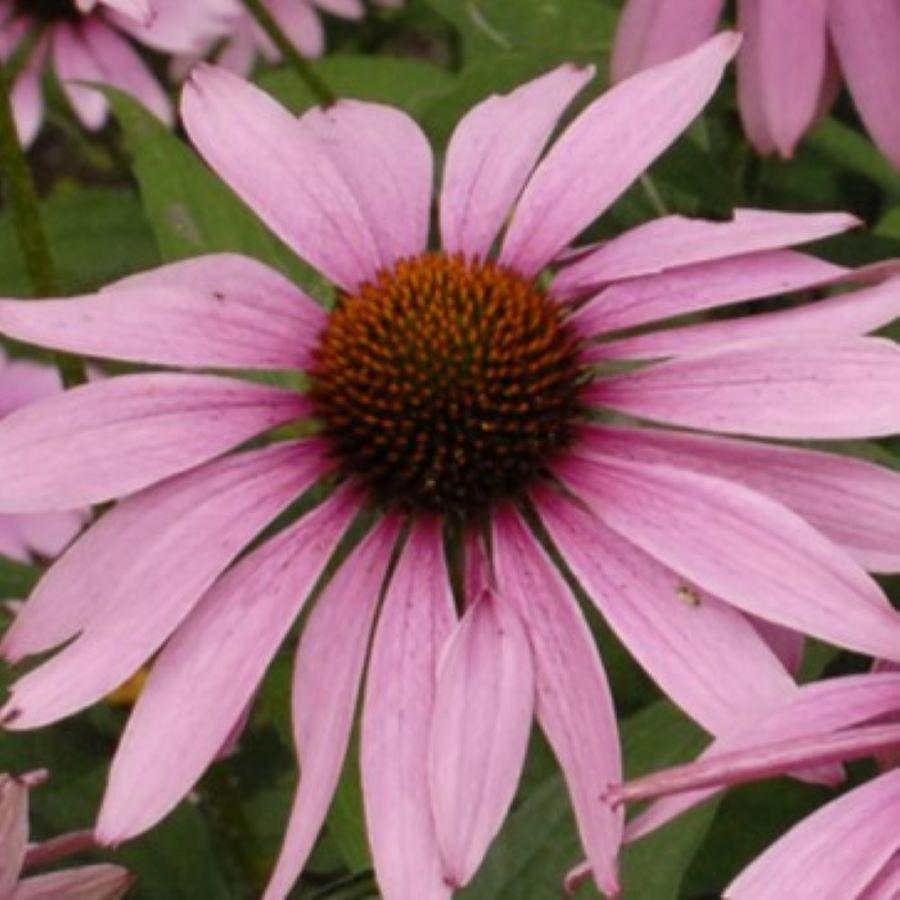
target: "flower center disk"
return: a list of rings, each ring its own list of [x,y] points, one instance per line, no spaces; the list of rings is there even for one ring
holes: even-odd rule
[[[531,282],[496,264],[437,254],[427,254],[400,262],[351,295],[342,295],[320,340],[313,369],[312,398],[346,473],[365,479],[381,502],[396,503],[406,508],[469,515],[483,510],[499,499],[518,496],[541,474],[548,460],[571,442],[580,407],[581,372],[576,341],[558,306]]]

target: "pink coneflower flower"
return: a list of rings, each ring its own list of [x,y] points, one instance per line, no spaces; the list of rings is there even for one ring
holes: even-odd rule
[[[264,4],[285,36],[304,57],[313,59],[321,56],[325,49],[325,31],[322,17],[323,13],[349,20],[360,20],[365,14],[364,0],[264,0]],[[281,53],[274,43],[248,12],[238,12],[228,39],[217,56],[217,63],[243,76],[249,75],[258,56],[271,64],[281,61]],[[374,0],[380,6],[398,6],[397,0]],[[189,67],[192,62],[182,61],[181,68]]]
[[[31,515],[0,515],[0,555],[22,562],[29,562],[35,555],[48,558],[56,557],[76,535],[84,522],[84,516],[79,512],[62,511]],[[63,388],[55,368],[29,360],[9,360],[0,347],[0,419],[20,407],[60,392]]]
[[[760,726],[710,749],[700,761],[654,774],[610,791],[610,801],[641,800],[672,794],[638,819],[643,834],[716,791],[731,785],[900,748],[900,726],[894,721],[900,711],[900,674],[894,672],[831,679],[802,688],[785,706],[761,717]],[[894,769],[839,797],[799,823],[736,878],[723,895],[734,900],[778,900],[787,896],[799,900],[891,900],[900,894],[900,833],[896,827],[900,792],[900,770]]]
[[[0,896],[14,900],[49,898],[56,900],[117,900],[125,895],[133,881],[128,871],[116,865],[104,864],[87,865],[40,875],[23,876],[23,871],[55,862],[69,855],[89,849],[93,844],[90,833],[76,832],[53,839],[41,844],[28,844],[29,823],[28,814],[30,790],[45,780],[47,772],[37,771],[18,777],[0,773]]]
[[[31,143],[39,132],[44,117],[42,79],[51,65],[79,121],[88,129],[100,129],[106,120],[108,108],[104,94],[78,82],[105,83],[130,93],[167,123],[173,118],[169,98],[127,37],[159,52],[188,54],[208,45],[213,38],[224,33],[231,19],[230,0],[47,0],[0,0],[0,61],[10,61],[23,47],[28,54],[12,90],[12,102],[20,138],[25,146]]]
[[[738,88],[740,109],[747,135],[760,153],[791,157],[800,139],[834,100],[841,77],[846,82],[863,122],[879,148],[896,166],[900,166],[900,112],[896,99],[900,92],[900,5],[894,0],[804,0],[798,3],[781,0],[738,0],[738,27],[744,34],[744,43],[738,56]],[[690,50],[712,34],[723,8],[723,0],[630,0],[623,13],[613,51],[612,74],[617,80]]]
[[[78,299],[0,303],[0,330],[20,339],[101,357],[181,368],[301,369],[311,377],[309,394],[208,374],[140,373],[82,387],[0,422],[0,467],[19,476],[0,488],[0,509],[19,512],[123,498],[49,570],[2,643],[11,661],[69,642],[61,652],[17,682],[3,714],[9,728],[36,728],[94,703],[159,652],[118,751],[97,830],[103,842],[120,842],[156,824],[191,788],[230,734],[336,547],[361,509],[384,511],[316,599],[297,651],[293,712],[302,779],[269,897],[283,897],[305,864],[337,784],[366,667],[361,729],[361,765],[369,835],[380,889],[389,900],[445,897],[471,877],[512,801],[533,714],[557,752],[595,880],[614,895],[621,820],[601,799],[620,769],[615,717],[599,655],[577,604],[532,526],[538,517],[610,623],[665,691],[714,734],[734,730],[797,689],[746,613],[874,655],[900,657],[900,621],[862,565],[891,570],[900,561],[898,476],[876,466],[823,452],[608,422],[604,410],[691,428],[786,439],[846,438],[894,432],[900,422],[900,351],[889,341],[863,336],[894,318],[900,305],[897,281],[781,312],[615,339],[614,333],[679,315],[846,280],[847,271],[784,247],[853,227],[852,217],[743,211],[723,224],[667,217],[567,259],[552,280],[539,277],[687,126],[711,96],[739,40],[725,33],[688,55],[628,80],[588,106],[538,161],[563,112],[594,73],[568,65],[477,106],[460,121],[447,150],[440,200],[440,249],[428,250],[434,164],[427,139],[404,113],[386,106],[347,100],[297,119],[257,89],[221,69],[199,67],[185,90],[182,115],[193,142],[211,165],[272,229],[338,287],[330,315],[277,273],[252,260],[226,254],[177,263]],[[235,562],[250,542],[309,488],[332,475],[341,483],[329,498]],[[263,432],[308,418],[319,421],[319,435],[229,453]]]

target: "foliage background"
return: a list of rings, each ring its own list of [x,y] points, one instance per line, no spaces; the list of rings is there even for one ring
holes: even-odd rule
[[[180,136],[171,134],[126,96],[110,92],[116,119],[98,139],[84,137],[69,117],[56,91],[50,124],[32,153],[63,291],[80,293],[161,262],[222,250],[240,251],[277,266],[328,303],[327,290],[197,159]],[[618,3],[601,0],[410,0],[401,10],[375,10],[363,24],[329,21],[329,56],[315,66],[337,93],[398,105],[417,117],[440,155],[458,117],[476,101],[568,60],[597,66],[594,94],[603,88]],[[868,227],[814,247],[825,258],[851,266],[900,255],[900,178],[869,143],[845,97],[789,162],[754,158],[740,133],[731,75],[704,116],[591,231],[590,238],[613,234],[666,211],[720,218],[736,206],[774,207],[802,211],[846,209],[860,216]],[[153,832],[116,853],[140,878],[133,896],[147,900],[224,900],[256,896],[275,857],[296,779],[289,722],[290,641],[269,673],[238,751],[212,768],[191,799]],[[648,900],[713,897],[760,850],[829,795],[824,789],[784,780],[739,790],[706,805],[624,853],[625,898]],[[562,896],[561,877],[581,857],[565,792],[548,746],[535,734],[515,809],[465,900],[543,900]],[[50,767],[54,779],[33,795],[33,829],[41,837],[88,825],[96,810],[110,758],[128,708],[106,703],[51,729],[0,737],[0,771]],[[585,603],[611,677],[630,775],[691,758],[706,743],[703,734],[665,700]],[[316,853],[294,896],[342,900],[377,896],[369,868],[356,767],[349,765]],[[8,216],[0,210],[0,296],[28,295],[28,283]],[[296,112],[312,105],[312,96],[291,70],[258,70],[257,81]],[[808,653],[803,678],[863,669],[864,660],[814,645]],[[0,560],[0,597],[24,597],[38,572]],[[900,444],[861,442],[841,448],[897,467]],[[853,770],[851,782],[869,774],[864,764]],[[897,601],[900,583],[886,583]],[[597,897],[588,885],[577,897]]]

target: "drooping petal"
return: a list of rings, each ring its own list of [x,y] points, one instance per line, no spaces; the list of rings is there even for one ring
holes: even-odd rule
[[[451,253],[460,252],[469,257],[485,258],[561,115],[575,96],[594,75],[594,67],[578,68],[566,64],[506,95],[493,95],[473,108],[457,125],[447,149],[440,203],[441,238],[444,251]]]
[[[85,23],[82,33],[88,49],[95,60],[101,74],[101,81],[128,93],[134,97],[165,124],[173,124],[173,111],[168,96],[146,64],[133,47],[114,30],[94,17]],[[86,88],[92,92],[97,93],[96,89]]]
[[[308,401],[298,393],[216,376],[168,373],[126,375],[81,386],[15,411],[0,422],[0,471],[16,473],[16,478],[0,482],[0,509],[4,512],[34,512],[71,509],[120,497],[205,462],[262,432],[308,415]]]
[[[18,657],[81,631],[79,637],[54,657],[17,681],[3,711],[8,728],[30,728],[52,721],[83,708],[119,686],[158,650],[227,566],[252,538],[328,469],[319,446],[310,442],[282,444],[238,455],[175,478],[124,501],[92,527],[46,575],[4,639],[3,650],[8,657]]]
[[[94,864],[30,877],[20,881],[9,900],[118,900],[126,895],[135,880],[127,870],[117,865],[105,864]]]
[[[341,100],[326,109],[314,108],[303,116],[299,123],[304,132],[314,138],[351,190],[376,244],[380,267],[390,268],[399,258],[418,255],[426,249],[428,240],[433,173],[432,153],[427,139],[417,124],[407,114],[388,106],[351,100]]]
[[[501,826],[514,797],[527,749],[535,699],[531,652],[528,637],[519,618],[504,599],[486,590],[468,609],[447,646],[439,667],[430,748],[430,785],[436,832],[447,883],[459,887],[468,883],[478,869],[489,846]]]
[[[571,796],[580,835],[598,886],[610,896],[618,895],[617,857],[622,835],[622,811],[615,811],[603,801],[608,785],[620,779],[621,763],[615,713],[605,674],[588,626],[560,574],[515,513],[504,509],[496,515],[493,532],[499,595],[510,600],[524,623],[532,646],[537,694],[536,705],[538,719],[560,763]]]
[[[861,338],[818,343],[782,341],[750,342],[671,360],[639,371],[595,382],[585,391],[586,400],[630,414],[680,426],[749,435],[793,439],[838,439],[891,435],[900,430],[900,349],[891,341],[875,338]]]
[[[765,298],[827,284],[845,277],[849,271],[801,253],[775,250],[671,269],[659,275],[643,276],[610,286],[598,294],[576,312],[571,322],[588,337],[708,309],[712,309],[750,300]]]
[[[100,128],[105,120],[107,112],[107,104],[103,93],[86,85],[104,81],[103,72],[85,40],[83,30],[66,22],[60,22],[52,33],[52,48],[54,65],[62,88],[73,109],[84,127],[93,130]]]
[[[372,646],[362,720],[361,743],[361,767],[367,827],[376,875],[382,893],[393,900],[438,900],[450,897],[450,888],[444,883],[429,795],[428,772],[428,744],[434,705],[437,666],[440,653],[453,628],[454,615],[439,526],[435,520],[420,520],[414,527],[388,588]]]
[[[157,823],[188,793],[227,740],[234,723],[249,704],[271,660],[280,646],[358,505],[358,498],[340,493],[246,557],[209,590],[180,627],[157,659],[126,727],[112,767],[97,830],[98,840],[115,845],[142,833]]]
[[[706,729],[714,734],[727,734],[789,696],[797,689],[780,663],[745,617],[728,605],[701,592],[605,526],[595,515],[556,493],[544,491],[535,498],[541,518],[571,569],[619,638],[668,695]]]
[[[373,277],[383,263],[376,238],[360,202],[339,170],[319,144],[290,113],[262,91],[225,70],[201,64],[194,69],[182,95],[182,117],[191,140],[210,165],[281,239],[338,285],[349,291]]]
[[[897,97],[900,92],[900,68],[896,65],[900,54],[900,7],[891,0],[871,0],[863,4],[849,0],[829,0],[830,32],[843,73],[863,122],[882,151],[896,166],[900,167],[900,122],[897,115]]]
[[[572,296],[614,281],[661,273],[666,270],[795,246],[858,227],[860,223],[856,217],[843,213],[801,214],[752,209],[735,209],[732,220],[717,222],[674,216],[659,218],[637,227],[606,243],[564,269],[554,281],[554,294]]]
[[[241,11],[240,4],[221,0],[192,0],[188,3],[183,0],[152,0],[153,16],[149,21],[138,20],[115,9],[110,9],[105,16],[119,29],[129,34],[142,44],[165,53],[187,55],[205,53],[210,46],[229,33]]]
[[[632,802],[725,785],[733,785],[789,773],[799,767],[854,760],[873,755],[878,751],[900,747],[900,724],[891,723],[866,726],[803,738],[794,738],[755,744],[735,751],[710,754],[699,761],[663,770],[610,789],[609,798],[612,803]]]
[[[523,193],[503,246],[500,261],[526,276],[533,276],[600,214],[676,139],[702,109],[717,87],[725,66],[737,50],[740,39],[732,32],[715,37],[690,54],[641,73],[609,90],[571,125],[536,170]]]
[[[900,674],[893,672],[874,675],[869,674],[831,678],[805,685],[782,706],[763,714],[749,727],[717,740],[701,755],[700,760],[710,759],[717,755],[762,746],[771,742],[822,736],[891,714],[900,709]],[[667,797],[656,802],[629,823],[626,835],[628,840],[636,840],[658,828],[717,792],[717,788],[707,788]]]
[[[23,781],[8,775],[1,775],[0,780],[0,896],[9,897],[16,885],[26,852],[29,826],[28,821],[28,786]]]
[[[44,104],[42,83],[46,61],[49,50],[49,37],[45,36],[38,42],[25,66],[14,83],[10,98],[19,139],[24,147],[29,147],[36,137],[43,123],[44,111]]]
[[[818,112],[819,102],[826,76],[827,38],[826,18],[829,0],[806,0],[803,4],[785,3],[780,0],[739,0],[738,26],[745,37],[738,59],[738,95],[747,133],[753,139],[758,129],[766,136],[758,150],[768,153],[771,145],[784,157],[790,157],[803,133],[811,126]]]
[[[618,23],[612,55],[611,70],[613,81],[620,81],[643,69],[670,60],[695,48],[712,35],[723,6],[723,0],[628,0]]]
[[[585,453],[669,465],[742,483],[778,501],[797,512],[871,571],[892,572],[900,569],[900,474],[878,465],[843,455],[732,439],[646,429],[604,427],[584,429],[580,446]]]
[[[748,341],[833,340],[868,334],[890,323],[900,315],[900,279],[892,278],[878,285],[784,310],[753,315],[733,320],[709,322],[645,334],[593,347],[585,357],[590,361],[619,358],[649,359],[698,353],[733,343]]]
[[[859,896],[900,848],[900,835],[896,827],[896,813],[900,798],[900,769],[875,779],[832,802],[805,819],[742,872],[726,889],[726,896],[735,900],[778,900],[788,896],[797,900],[842,900]]]
[[[400,526],[398,519],[388,518],[380,521],[338,571],[321,596],[303,631],[296,658],[292,694],[294,732],[301,775],[279,858],[263,900],[281,900],[288,895],[304,866],[322,826],[339,779],[352,728],[354,711],[374,616]]]
[[[307,59],[316,59],[325,51],[325,31],[319,15],[310,2],[296,2],[296,0],[268,0],[267,7],[285,35]]]
[[[735,482],[667,466],[595,456],[588,460],[573,457],[558,466],[558,472],[604,523],[691,582],[745,611],[858,652],[900,660],[900,614],[893,611],[876,583],[854,561],[793,512],[770,499]]]
[[[225,367],[271,369],[305,369],[310,363],[310,353],[327,318],[324,310],[281,275],[256,261],[235,255],[222,254],[176,263],[125,281],[99,293],[78,298],[40,301],[0,300],[0,332],[23,341],[86,355],[136,362],[189,367]]]
[[[894,900],[900,893],[900,855],[895,855],[891,861],[883,867],[879,874],[867,887],[859,900]]]

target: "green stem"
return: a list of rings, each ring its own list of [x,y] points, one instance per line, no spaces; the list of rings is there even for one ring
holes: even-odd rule
[[[13,114],[9,77],[5,65],[0,61],[0,172],[7,185],[8,200],[19,244],[24,258],[27,274],[35,295],[41,297],[56,296],[60,294],[49,244],[42,222],[36,190],[24,151],[19,140]],[[86,382],[84,364],[72,356],[58,354],[55,359],[66,387]]]
[[[294,69],[301,79],[307,84],[320,106],[327,108],[337,102],[337,97],[328,85],[314,70],[284,33],[275,19],[265,6],[262,0],[245,0],[246,6],[254,18],[276,45],[284,58]]]

